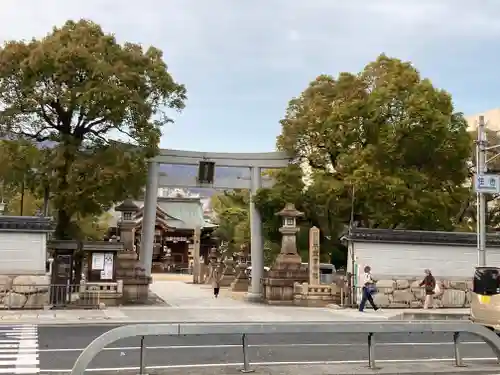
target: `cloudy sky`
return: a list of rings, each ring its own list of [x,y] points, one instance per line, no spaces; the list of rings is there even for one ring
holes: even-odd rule
[[[106,31],[115,33],[120,42],[126,40],[159,47],[164,51],[166,60],[175,79],[187,86],[189,98],[185,112],[176,116],[176,123],[164,130],[161,147],[207,151],[249,152],[270,151],[274,149],[276,136],[280,131],[279,121],[289,100],[300,93],[316,75],[325,73],[335,75],[342,71],[358,71],[381,52],[410,61],[438,86],[451,92],[458,110],[470,114],[498,107],[500,54],[498,46],[500,38],[500,0],[215,0],[90,0],[80,1],[58,0],[0,0],[0,40],[30,38],[48,33],[53,25],[61,25],[68,19],[89,18],[101,24]]]

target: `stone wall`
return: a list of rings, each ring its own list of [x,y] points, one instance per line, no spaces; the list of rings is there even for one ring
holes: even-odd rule
[[[40,309],[49,304],[49,288],[50,280],[48,276],[30,276],[26,275],[16,276],[0,275],[0,309]]]
[[[419,286],[422,279],[414,277],[415,278],[379,278],[377,284],[377,292],[374,297],[375,303],[381,307],[392,308],[422,308],[425,297],[425,289]],[[447,280],[435,278],[442,292],[434,297],[434,306],[448,308],[461,308],[470,306],[470,291],[472,288],[472,280]]]

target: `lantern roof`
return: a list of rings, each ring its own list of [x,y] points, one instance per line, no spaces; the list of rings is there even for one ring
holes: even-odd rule
[[[275,215],[283,217],[288,217],[295,218],[304,216],[304,213],[296,209],[294,204],[292,203],[287,203],[285,207],[280,211],[275,214]]]
[[[139,207],[135,204],[133,200],[129,199],[126,199],[126,200],[116,207],[115,206],[115,211],[120,212],[137,212],[139,209]]]

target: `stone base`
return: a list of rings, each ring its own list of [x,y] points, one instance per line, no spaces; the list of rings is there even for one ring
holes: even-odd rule
[[[49,305],[49,290],[50,280],[49,276],[29,275],[14,276],[6,275],[0,275],[0,308],[5,309],[41,309]]]
[[[122,303],[147,303],[149,296],[149,278],[145,277],[144,279],[123,280],[123,292]]]
[[[230,289],[234,292],[247,292],[249,287],[249,280],[245,272],[242,272],[234,279],[230,285]]]
[[[245,299],[246,301],[254,303],[260,303],[263,301],[262,296],[261,294],[251,293],[250,292],[246,294]]]
[[[419,285],[423,277],[419,278],[413,277],[397,277],[391,278],[380,276],[374,278],[379,280],[376,285],[378,291],[374,296],[374,300],[377,305],[383,308],[422,308],[425,297],[425,289]],[[441,291],[440,295],[434,295],[433,302],[433,306],[437,308],[466,308],[470,307],[471,299],[472,279],[455,278],[443,279],[436,276],[436,281],[440,287]],[[356,290],[356,300],[358,304],[361,297],[361,289],[359,286]],[[371,306],[366,307],[371,309]]]
[[[265,303],[272,304],[279,304],[292,305],[294,300],[294,284],[297,282],[301,283],[307,281],[309,276],[306,268],[302,266],[300,256],[296,254],[279,254],[267,277],[263,279],[263,299]]]
[[[311,285],[307,283],[300,284],[296,283],[294,287],[294,304],[298,306],[313,307],[325,307],[331,304],[337,304],[340,300],[340,287],[333,284],[331,285]]]

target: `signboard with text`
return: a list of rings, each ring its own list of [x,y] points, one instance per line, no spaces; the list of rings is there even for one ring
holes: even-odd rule
[[[478,174],[474,176],[475,181],[475,185],[474,187],[476,192],[481,193],[500,193],[500,175],[490,174]]]

